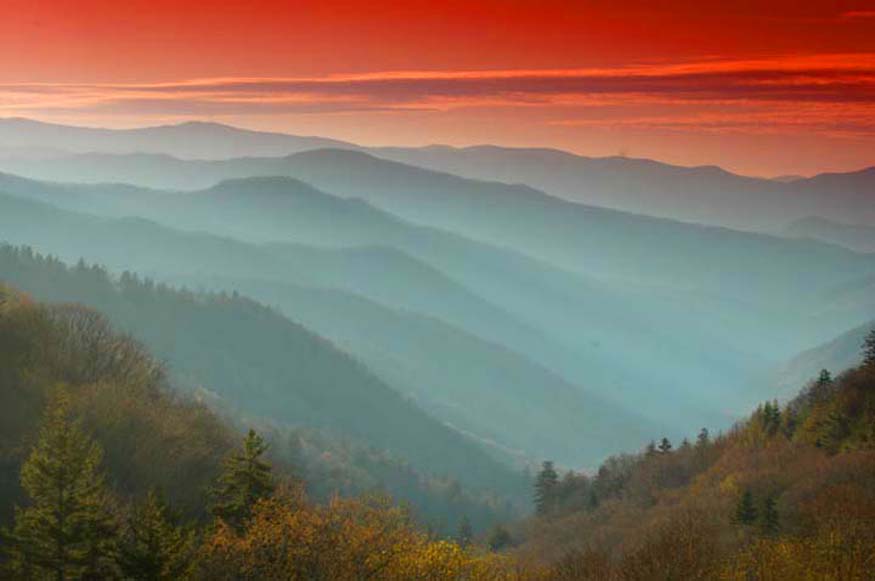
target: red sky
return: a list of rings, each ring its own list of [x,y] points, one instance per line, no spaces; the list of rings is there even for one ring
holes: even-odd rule
[[[848,170],[875,164],[875,1],[652,1],[488,0],[479,2],[435,1],[279,1],[5,0],[0,3],[0,115],[104,126],[135,126],[199,118],[258,128],[330,136],[370,144],[485,143],[559,147],[590,155],[628,154],[688,165],[709,163],[756,175]]]

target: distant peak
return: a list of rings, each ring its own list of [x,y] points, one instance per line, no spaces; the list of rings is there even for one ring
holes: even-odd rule
[[[287,156],[287,159],[327,158],[351,160],[368,160],[379,161],[389,163],[395,163],[375,156],[371,154],[357,149],[335,148],[318,148],[299,152]]]
[[[260,176],[254,177],[235,178],[224,180],[201,192],[226,195],[255,195],[275,197],[299,197],[303,196],[307,197],[334,198],[329,194],[325,193],[309,184],[295,178],[284,176]]]
[[[203,130],[229,132],[248,132],[249,130],[239,128],[223,124],[216,122],[196,120],[192,120],[174,124],[163,125],[155,128]]]

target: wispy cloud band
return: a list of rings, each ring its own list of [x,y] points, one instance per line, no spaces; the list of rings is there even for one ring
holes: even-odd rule
[[[468,71],[410,71],[300,78],[266,78],[236,77],[133,84],[83,84],[9,83],[0,85],[0,114],[29,114],[42,111],[77,111],[155,115],[314,113],[377,111],[446,111],[465,108],[526,107],[603,107],[660,106],[689,107],[715,106],[771,108],[786,112],[788,104],[816,114],[818,124],[842,126],[842,132],[872,132],[871,124],[858,121],[875,112],[875,54],[847,54],[748,60],[713,60],[689,63],[668,63],[597,69]],[[694,127],[698,118],[704,131],[715,122],[693,116],[677,120],[680,127]],[[760,110],[757,125],[768,123],[767,114]],[[615,123],[635,124],[635,115]],[[653,117],[639,118],[642,128],[652,121]],[[732,120],[724,116],[720,123],[728,126]],[[739,131],[751,124],[738,123]]]

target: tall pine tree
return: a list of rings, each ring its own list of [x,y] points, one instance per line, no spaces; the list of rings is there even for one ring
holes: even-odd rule
[[[751,525],[757,520],[757,513],[752,493],[746,489],[739,499],[733,517],[733,521],[735,524],[746,525]]]
[[[102,451],[70,417],[68,396],[60,391],[50,401],[35,447],[21,469],[21,484],[31,503],[23,508],[16,508],[14,528],[10,536],[10,563],[15,577],[51,577],[60,581],[76,578],[97,579],[112,578],[117,571],[117,549],[114,518],[110,508],[110,498],[101,469]]]
[[[672,449],[672,445],[668,438],[664,437],[663,436],[658,447],[658,451],[662,454],[668,454]]]
[[[875,329],[872,329],[866,337],[863,346],[863,365],[868,367],[875,366]]]
[[[541,516],[548,514],[554,506],[555,502],[555,496],[559,482],[558,474],[555,469],[552,461],[544,461],[541,470],[536,478],[534,496],[536,513]]]
[[[121,549],[121,565],[126,578],[145,581],[172,580],[186,578],[191,571],[194,542],[193,532],[184,530],[174,523],[174,517],[162,497],[154,490],[149,492],[145,499],[131,511]]]
[[[779,517],[777,509],[777,503],[773,495],[768,495],[763,504],[763,509],[760,518],[760,527],[763,533],[767,535],[773,535],[777,533],[779,529]]]
[[[710,443],[710,435],[708,429],[703,427],[700,431],[697,437],[696,446],[698,448],[703,448],[707,447]]]
[[[275,485],[270,464],[264,460],[263,456],[267,450],[267,446],[260,435],[250,429],[241,448],[226,459],[223,470],[213,491],[213,514],[238,530],[242,529],[245,520],[250,516],[252,508],[258,500],[268,497],[273,493]]]

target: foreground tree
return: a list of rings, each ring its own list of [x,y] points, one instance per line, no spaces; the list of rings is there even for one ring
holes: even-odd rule
[[[121,553],[122,570],[127,578],[138,580],[171,580],[184,578],[190,573],[194,548],[194,534],[176,525],[168,507],[161,496],[153,490],[149,492],[144,501],[133,509],[129,518],[127,530],[124,536]]]
[[[110,508],[109,495],[100,467],[103,451],[70,418],[69,399],[61,392],[50,403],[36,445],[21,470],[21,484],[30,500],[30,506],[16,509],[14,529],[10,537],[10,561],[14,578],[52,577],[60,581],[76,578],[110,579],[116,572],[116,549],[114,520]]]
[[[260,500],[268,497],[273,493],[275,485],[270,464],[263,457],[268,448],[262,437],[250,429],[240,449],[234,453],[225,461],[224,468],[213,491],[214,502],[212,513],[237,530],[241,530],[245,521],[251,514],[252,507]]]

